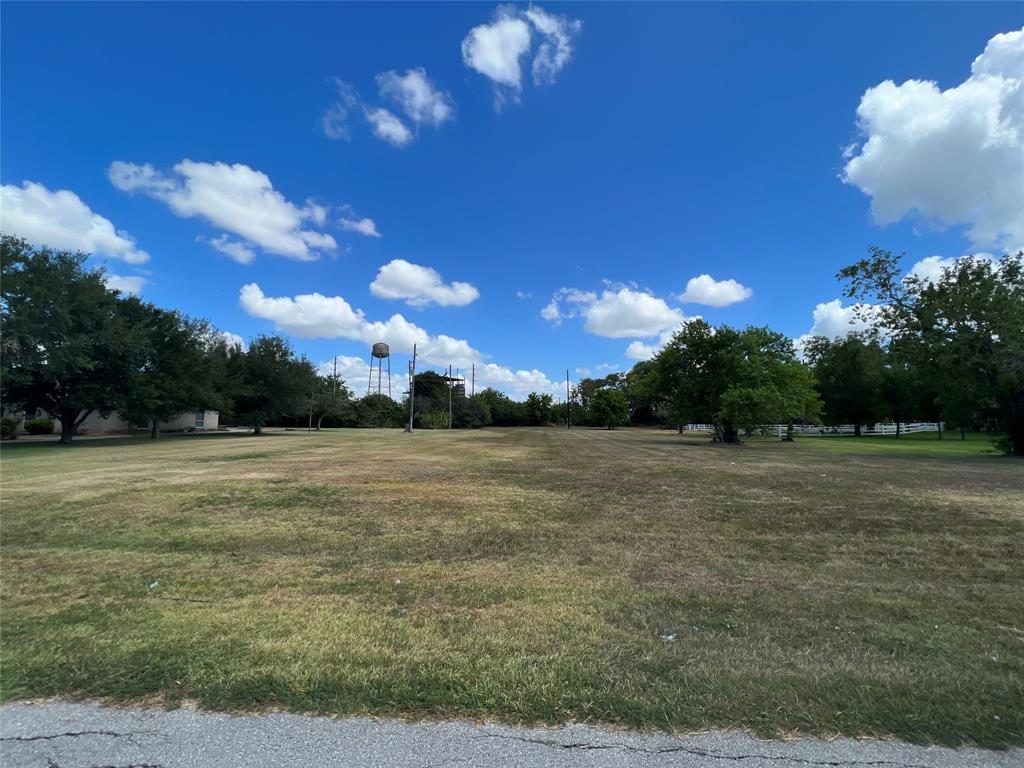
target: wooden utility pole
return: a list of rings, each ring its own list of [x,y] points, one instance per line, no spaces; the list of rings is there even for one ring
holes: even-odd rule
[[[413,430],[414,406],[415,373],[416,351],[416,344],[414,344],[412,359],[409,363],[409,418],[408,425],[405,431],[411,433]]]
[[[567,395],[566,404],[566,423],[567,429],[571,429],[571,405],[570,388],[569,371],[567,368],[566,377],[566,391]]]
[[[448,427],[450,431],[452,428],[452,391],[453,387],[452,374],[452,367],[450,363],[448,371],[449,399],[449,414]]]
[[[475,397],[475,361],[472,365],[471,393],[471,397]]]

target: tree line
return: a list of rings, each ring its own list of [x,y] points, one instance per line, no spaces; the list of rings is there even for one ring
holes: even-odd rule
[[[412,418],[414,428],[464,428],[566,424],[612,428],[629,424],[664,425],[713,424],[715,440],[734,443],[770,424],[853,424],[856,430],[879,422],[940,421],[962,431],[984,428],[999,432],[1003,449],[1024,455],[1024,280],[1023,255],[958,260],[935,281],[903,275],[898,256],[873,247],[868,258],[838,274],[872,330],[837,338],[815,337],[804,342],[799,354],[791,338],[765,327],[734,328],[695,320],[685,323],[658,354],[624,372],[577,381],[567,402],[555,403],[550,394],[533,392],[520,402],[490,387],[470,397],[450,391],[450,383],[432,371],[416,374]],[[61,442],[69,442],[88,414],[114,412],[159,436],[159,424],[182,412],[201,408],[220,411],[223,423],[249,426],[258,434],[265,426],[402,427],[410,422],[409,402],[374,394],[358,399],[338,376],[324,375],[279,336],[257,336],[246,349],[229,341],[210,324],[108,289],[101,272],[85,268],[86,255],[35,247],[18,238],[3,236],[0,296],[0,398],[6,410],[41,408],[61,421]]]

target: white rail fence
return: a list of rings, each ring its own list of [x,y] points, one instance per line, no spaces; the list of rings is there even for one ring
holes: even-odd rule
[[[855,426],[850,424],[832,426],[810,425],[793,425],[793,431],[796,435],[828,437],[832,436],[855,435]],[[937,422],[899,423],[899,434],[910,434],[920,432],[932,432],[945,431],[945,425]],[[866,426],[861,426],[861,435],[892,436],[897,435],[897,425],[893,423],[879,423],[870,428]],[[714,426],[710,424],[686,424],[686,431],[714,432]],[[781,437],[787,433],[788,425],[782,424],[766,425],[765,430],[772,433],[776,433]]]

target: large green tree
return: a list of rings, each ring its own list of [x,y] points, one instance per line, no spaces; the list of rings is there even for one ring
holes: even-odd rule
[[[877,340],[852,333],[838,339],[816,336],[804,344],[804,353],[813,369],[824,405],[823,412],[825,423],[830,425],[853,424],[856,436],[861,434],[862,426],[877,423],[887,414],[883,389],[886,375],[885,354]]]
[[[147,346],[145,329],[134,324],[130,306],[105,285],[102,272],[85,269],[86,254],[32,247],[26,240],[4,235],[0,239],[0,337],[2,341],[3,401],[29,410],[40,407],[61,421],[61,444],[70,443],[78,427],[94,410],[106,415],[123,404],[130,381],[144,359]]]
[[[151,438],[159,438],[159,424],[184,411],[209,408],[219,410],[224,406],[213,385],[214,379],[211,375],[211,346],[221,343],[207,323],[191,319],[175,311],[163,310],[133,297],[124,297],[121,306],[135,328],[144,334],[144,349],[137,366],[130,371],[126,384],[124,398],[118,409],[121,417],[133,423],[149,423]]]
[[[592,417],[598,425],[603,426],[610,430],[628,423],[629,415],[628,402],[624,393],[617,388],[605,387],[594,392],[590,398],[590,409]]]
[[[945,393],[940,385],[939,402],[945,401],[948,409],[962,411],[971,401],[975,410],[993,409],[1006,433],[1006,450],[1024,456],[1024,253],[1007,255],[996,261],[986,258],[966,257],[945,268],[937,281],[905,274],[901,257],[872,246],[869,257],[840,271],[839,278],[847,281],[846,296],[874,305],[873,320],[935,381],[948,383]]]
[[[288,341],[278,336],[260,336],[253,340],[246,352],[232,355],[229,360],[235,369],[231,378],[233,389],[233,418],[240,423],[251,426],[258,436],[266,424],[287,416],[296,416],[308,412],[310,401],[316,382],[316,371],[308,359],[296,357]]]
[[[766,328],[752,327],[741,330],[725,326],[714,327],[702,320],[693,320],[684,325],[653,361],[657,388],[672,417],[680,424],[689,422],[710,423],[715,426],[716,438],[728,443],[739,442],[741,431],[749,431],[765,424],[789,421],[813,408],[814,394],[808,378],[797,373],[799,365],[789,338]]]

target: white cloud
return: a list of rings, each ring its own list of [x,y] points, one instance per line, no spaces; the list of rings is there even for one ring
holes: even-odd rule
[[[243,243],[229,239],[229,235],[223,234],[217,237],[205,240],[208,243],[217,250],[223,253],[233,260],[241,264],[250,264],[254,259],[256,255],[254,251]],[[199,240],[203,241],[204,238],[200,237]]]
[[[570,20],[566,16],[550,14],[538,6],[531,6],[525,11],[525,15],[544,38],[538,48],[532,64],[532,74],[534,83],[539,85],[554,83],[557,76],[570,60],[572,55],[572,38],[582,29],[582,22],[578,20]]]
[[[715,307],[724,307],[748,299],[754,292],[733,279],[717,281],[708,274],[702,274],[689,280],[685,290],[679,297],[680,301],[705,305]]]
[[[531,392],[546,393],[556,397],[561,396],[564,400],[565,392],[565,381],[554,381],[541,371],[536,369],[527,370],[525,369],[515,370],[493,363],[476,364],[476,393],[490,387],[504,392],[517,399],[522,399]]]
[[[955,266],[960,259],[965,257],[951,257],[931,256],[920,260],[913,265],[909,274],[929,282],[937,282],[942,276],[944,270]],[[973,258],[994,261],[995,257],[991,253],[980,252],[973,254]]]
[[[593,292],[579,290],[579,289],[563,287],[556,291],[547,305],[540,310],[541,317],[556,327],[560,325],[563,319],[569,319],[577,316],[579,306],[591,304],[597,300],[597,294]]]
[[[119,259],[131,264],[146,263],[150,257],[147,252],[138,248],[136,242],[127,232],[117,230],[109,219],[95,213],[74,193],[68,190],[51,191],[39,183],[24,181],[22,186],[4,185],[0,188],[0,230],[26,239],[34,245],[82,252]]]
[[[669,307],[664,300],[645,292],[624,287],[617,290],[605,290],[597,300],[585,306],[583,313],[585,320],[585,329],[592,334],[610,338],[647,337],[656,335],[668,329],[677,327],[684,322],[685,316],[677,309]]]
[[[175,214],[184,218],[201,217],[217,227],[238,236],[270,253],[301,261],[316,260],[320,255],[310,248],[334,249],[338,246],[331,235],[303,228],[306,223],[322,224],[326,214],[324,207],[309,202],[301,207],[292,203],[273,187],[268,176],[243,164],[205,163],[186,159],[174,166],[175,177],[165,176],[148,164],[140,165],[118,161],[111,164],[107,174],[116,188],[128,192],[141,192],[168,205]]]
[[[422,307],[432,304],[443,306],[464,306],[476,300],[479,296],[479,291],[468,282],[454,282],[446,284],[439,273],[431,268],[413,264],[403,259],[395,259],[380,268],[376,277],[369,287],[372,294],[381,298],[392,299],[404,299],[409,306]]]
[[[342,229],[346,231],[355,232],[364,236],[378,238],[383,237],[378,231],[375,223],[372,218],[341,218],[339,223]]]
[[[865,91],[857,110],[859,127],[866,140],[861,147],[851,150],[841,178],[870,196],[873,214],[880,225],[897,221],[914,211],[926,220],[937,224],[969,226],[968,235],[975,245],[1013,249],[1024,243],[1024,34],[1024,29],[994,36],[971,66],[971,75],[962,83],[943,91],[932,81],[910,80],[900,85],[888,80]]]
[[[320,126],[322,131],[327,138],[335,140],[349,140],[351,136],[349,121],[350,112],[358,105],[358,98],[351,86],[339,79],[334,78],[334,83],[338,91],[338,99],[326,108],[320,119]]]
[[[303,294],[293,297],[267,297],[256,283],[251,283],[241,287],[240,304],[250,316],[271,321],[278,330],[302,338],[345,338],[370,344],[380,341],[388,343],[393,353],[410,353],[415,342],[419,354],[429,363],[465,365],[481,360],[480,354],[465,341],[442,334],[432,335],[399,314],[392,315],[387,321],[368,321],[362,310],[352,308],[346,300],[340,296],[328,297],[319,293]]]
[[[403,122],[390,111],[382,107],[364,109],[364,113],[367,120],[371,125],[375,136],[392,144],[399,147],[407,145],[413,138],[413,134]]]
[[[516,292],[516,298],[523,300],[527,300],[532,298],[532,293],[518,290]]]
[[[636,360],[638,361],[651,359],[661,351],[671,340],[678,328],[671,328],[662,332],[655,343],[647,343],[639,340],[631,342],[627,347],[624,354],[627,359]]]
[[[599,294],[572,288],[561,288],[553,294],[551,300],[540,312],[542,317],[553,325],[560,325],[564,319],[581,316],[585,319],[584,328],[590,333],[608,338],[651,337],[670,329],[678,328],[687,318],[681,311],[668,305],[663,299],[634,287],[607,283],[608,287]]]
[[[144,276],[127,276],[106,272],[103,275],[103,279],[108,288],[128,294],[140,294],[143,287],[149,282]]]
[[[580,30],[583,24],[578,20],[570,20],[565,16],[550,14],[538,6],[529,6],[525,11],[510,5],[502,5],[495,10],[491,22],[472,28],[462,42],[461,48],[464,65],[490,78],[495,88],[495,103],[498,108],[509,97],[517,101],[522,88],[522,61],[530,52],[534,40],[531,28],[537,32],[540,40],[533,57],[532,72],[534,84],[551,84],[572,57],[572,39]]]
[[[404,113],[415,123],[437,127],[454,118],[454,102],[449,94],[436,88],[423,68],[408,69],[404,75],[400,75],[394,71],[388,71],[377,75],[380,95],[393,100],[400,105]]]

